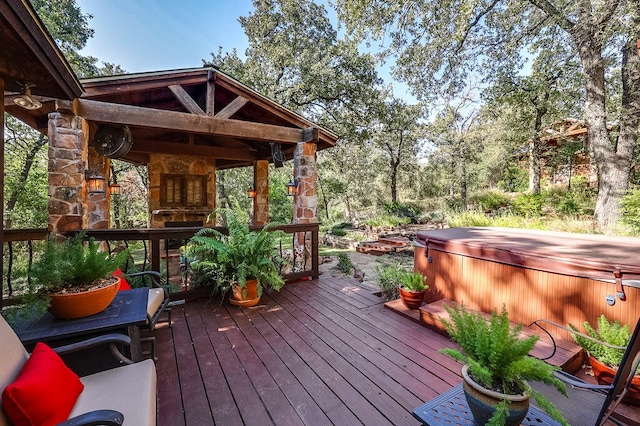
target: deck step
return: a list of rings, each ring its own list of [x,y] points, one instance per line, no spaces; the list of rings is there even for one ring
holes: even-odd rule
[[[561,368],[565,371],[573,374],[580,369],[584,361],[584,354],[581,347],[574,342],[560,339],[555,339],[557,347],[555,355],[551,358],[544,361]],[[449,319],[449,315],[444,306],[451,306],[455,304],[450,300],[443,299],[432,303],[421,306],[418,311],[420,323],[432,330],[445,336],[448,335],[441,321],[441,318]],[[538,358],[543,358],[549,355],[553,352],[553,347],[552,343],[547,335],[533,328],[524,326],[522,330],[523,337],[536,335],[540,338],[530,354]],[[385,307],[393,310],[407,317],[414,319],[417,314],[405,308],[401,301],[399,300],[385,303]],[[482,313],[489,320],[490,314]],[[513,327],[517,326],[514,322]]]
[[[356,248],[357,252],[375,255],[381,255],[386,253],[395,252],[396,246],[390,244],[382,243],[375,241],[370,241],[366,242],[360,242]]]
[[[398,247],[407,247],[412,245],[411,240],[408,239],[410,238],[402,237],[379,237],[378,242]]]

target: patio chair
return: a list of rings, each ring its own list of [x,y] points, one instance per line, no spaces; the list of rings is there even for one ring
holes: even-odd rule
[[[546,395],[563,414],[569,423],[573,425],[601,425],[608,419],[616,423],[615,419],[609,417],[624,397],[640,363],[640,318],[636,325],[618,370],[610,385],[596,385],[587,383],[574,376],[564,372],[557,372],[556,376],[567,384],[568,399],[559,393],[554,387],[545,385],[540,382],[531,382],[531,386]]]
[[[59,416],[66,416],[69,409],[68,419],[59,424],[64,426],[81,425],[156,425],[156,369],[152,360],[133,363],[119,352],[117,345],[130,343],[129,337],[122,334],[109,334],[56,348],[52,351],[43,344],[38,344],[30,356],[13,330],[0,315],[0,360],[0,389],[4,400],[0,409],[0,426],[11,425],[4,408],[10,409],[15,416],[17,411],[20,419],[29,418],[32,423],[39,424],[60,421]],[[112,353],[126,365],[79,378],[67,368],[56,354],[65,354],[104,344],[110,344]],[[67,411],[59,412],[63,405]],[[29,359],[29,366],[23,369]],[[52,418],[52,412],[59,413]]]
[[[147,330],[151,335],[142,339],[142,342],[148,342],[151,346],[150,352],[145,352],[144,355],[151,355],[155,362],[157,360],[155,346],[155,327],[163,313],[167,312],[167,322],[171,328],[171,310],[168,290],[161,285],[161,274],[156,271],[143,271],[138,273],[124,274],[120,275],[126,279],[141,277],[144,284],[149,287],[149,291],[147,303]]]

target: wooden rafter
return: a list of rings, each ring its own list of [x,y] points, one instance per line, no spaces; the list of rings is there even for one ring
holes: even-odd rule
[[[218,159],[246,161],[254,161],[258,158],[255,150],[250,150],[245,148],[241,148],[218,147],[202,145],[194,145],[193,143],[185,144],[147,140],[136,139],[132,148],[132,152],[159,153],[177,155],[192,155],[210,157]]]
[[[248,103],[248,99],[241,97],[243,96],[238,96],[231,102],[215,115],[215,117],[224,119],[229,118],[242,108],[242,107]]]
[[[187,109],[190,113],[200,115],[206,115],[205,113],[196,102],[186,91],[181,85],[169,85],[168,88],[174,95],[186,110]]]
[[[223,136],[242,139],[249,139],[261,142],[292,143],[307,142],[303,129],[292,128],[267,124],[205,116],[173,111],[167,111],[142,107],[109,103],[84,99],[78,99],[74,100],[76,114],[90,121],[103,122],[114,124],[135,126],[216,136]]]

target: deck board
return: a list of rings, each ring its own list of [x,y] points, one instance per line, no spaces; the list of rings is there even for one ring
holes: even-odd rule
[[[382,300],[356,280],[324,277],[318,280],[290,283],[279,292],[265,294],[257,308],[242,308],[200,300],[173,309],[173,328],[163,327],[156,331],[158,358],[158,424],[185,425],[225,424],[236,425],[317,425],[334,424],[417,425],[410,412],[418,405],[460,382],[459,365],[438,352],[440,348],[453,346],[450,340],[384,308]]]

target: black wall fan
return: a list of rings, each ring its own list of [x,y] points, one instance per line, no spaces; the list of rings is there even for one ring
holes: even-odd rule
[[[132,146],[132,138],[130,130],[127,126],[120,126],[102,125],[94,136],[92,143],[97,152],[101,155],[114,159],[120,158],[126,155],[130,150]]]

